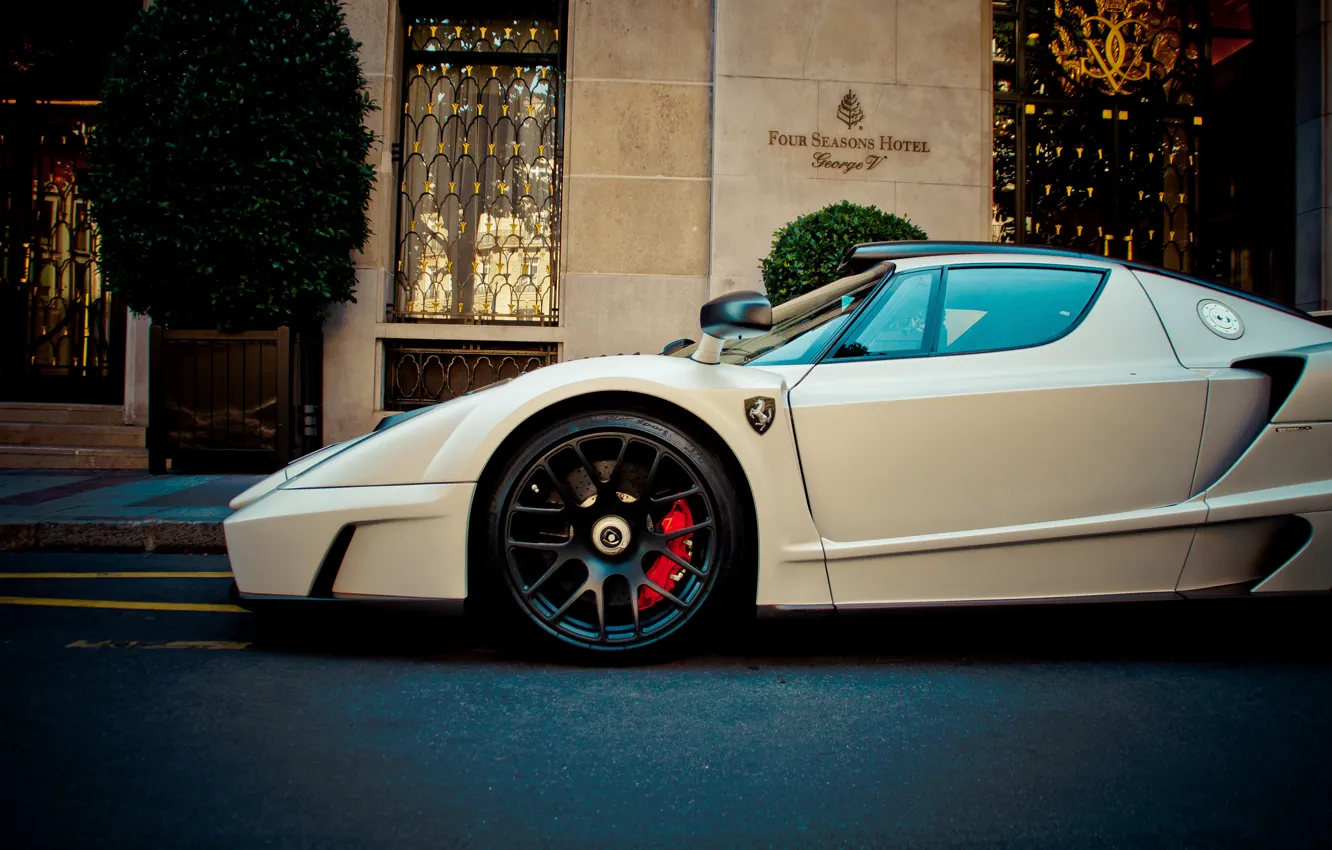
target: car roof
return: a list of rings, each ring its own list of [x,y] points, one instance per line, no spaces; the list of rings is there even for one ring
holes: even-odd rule
[[[1102,267],[1120,266],[1135,272],[1145,272],[1200,286],[1308,320],[1317,321],[1306,312],[1269,298],[1212,281],[1143,263],[1042,245],[956,241],[917,240],[907,241],[858,243],[847,250],[838,269],[838,275],[854,274],[886,260],[904,268],[925,264],[900,262],[906,260],[946,256],[957,262],[985,262],[1000,257],[1009,262],[1031,261],[1042,262],[1075,260],[1094,263]]]

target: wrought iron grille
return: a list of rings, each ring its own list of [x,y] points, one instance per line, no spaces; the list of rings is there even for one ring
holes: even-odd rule
[[[540,343],[501,345],[466,342],[443,346],[431,343],[385,341],[385,409],[409,409],[448,400],[495,383],[553,363],[556,357],[556,345]]]
[[[3,284],[7,330],[0,372],[4,374],[5,394],[36,400],[118,401],[120,396],[118,337],[123,328],[124,309],[114,310],[110,293],[104,287],[98,261],[98,233],[79,185],[86,174],[87,123],[80,113],[87,109],[48,105],[24,109],[27,105],[0,103],[0,163],[3,167],[5,233],[0,245],[0,280]]]
[[[1207,68],[1208,36],[1206,9],[1194,0],[1011,0],[995,4],[993,52],[994,82],[994,186],[992,236],[999,241],[1056,245],[1105,255],[1143,260],[1179,270],[1200,272],[1197,253],[1198,154],[1203,125],[1202,80]]]
[[[562,146],[563,64],[556,20],[417,18],[409,24],[400,150],[399,217],[393,319],[398,321],[495,322],[556,324]]]

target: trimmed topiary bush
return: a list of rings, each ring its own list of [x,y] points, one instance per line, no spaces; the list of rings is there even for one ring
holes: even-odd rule
[[[798,218],[776,231],[770,254],[761,261],[762,274],[769,299],[775,305],[830,282],[837,278],[837,269],[847,249],[856,243],[876,241],[921,240],[928,238],[925,232],[905,218],[881,211],[877,208],[843,201]]]
[[[353,300],[355,280],[350,257],[368,238],[367,206],[374,175],[366,159],[374,136],[362,123],[372,104],[340,3],[329,0],[157,0],[130,30],[125,47],[114,57],[90,145],[90,200],[100,234],[102,269],[109,288],[133,310],[150,315],[155,322],[182,328],[240,330],[314,324],[326,317],[329,304]]]

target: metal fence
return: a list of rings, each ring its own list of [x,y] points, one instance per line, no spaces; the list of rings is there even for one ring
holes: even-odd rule
[[[437,343],[385,341],[385,409],[404,410],[448,400],[496,382],[551,364],[556,359],[556,345],[542,343],[491,345],[484,343],[461,343],[442,345]]]
[[[151,334],[149,451],[152,470],[187,469],[194,471],[272,471],[286,465],[291,459],[314,449],[320,445],[321,343],[319,332],[295,333],[286,328],[238,333],[167,329],[154,325]]]

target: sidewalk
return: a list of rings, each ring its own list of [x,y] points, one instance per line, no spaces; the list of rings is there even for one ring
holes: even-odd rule
[[[225,552],[221,521],[231,513],[226,502],[264,476],[260,475],[154,475],[139,471],[17,470],[0,470],[0,551],[33,550],[38,549],[149,552]]]

